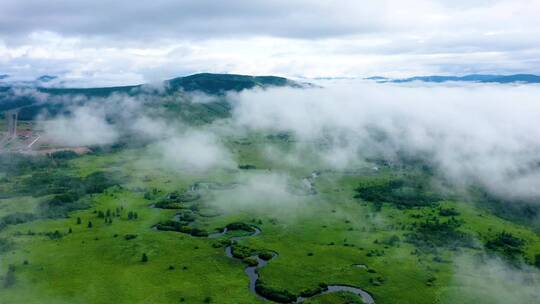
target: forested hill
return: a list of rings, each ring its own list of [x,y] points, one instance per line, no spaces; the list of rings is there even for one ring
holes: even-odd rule
[[[117,94],[123,94],[133,97],[143,96],[162,97],[170,97],[183,92],[200,92],[218,97],[232,91],[241,91],[247,89],[287,86],[300,88],[306,85],[282,77],[272,76],[254,76],[230,74],[220,74],[202,73],[188,76],[175,78],[156,84],[146,84],[127,86],[92,88],[55,88],[12,86],[8,84],[0,85],[0,115],[7,110],[19,109],[20,119],[32,119],[44,111],[53,114],[63,112],[67,104],[72,104],[73,100],[88,100],[94,98],[105,98]]]

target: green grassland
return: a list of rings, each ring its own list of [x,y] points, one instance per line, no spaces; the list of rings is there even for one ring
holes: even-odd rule
[[[374,164],[366,163],[346,172],[322,168],[306,154],[305,160],[312,165],[293,166],[269,157],[265,150],[268,145],[287,152],[291,143],[285,138],[253,134],[243,138],[228,138],[226,143],[239,165],[251,165],[243,169],[218,169],[205,173],[174,169],[146,156],[145,148],[96,153],[62,160],[4,176],[0,188],[6,193],[0,201],[0,219],[15,214],[26,214],[25,220],[7,223],[0,231],[0,276],[4,283],[0,288],[0,303],[264,303],[248,289],[248,278],[244,272],[246,265],[225,255],[224,242],[237,232],[214,238],[192,236],[188,233],[157,230],[154,225],[172,220],[176,213],[193,209],[194,219],[190,225],[208,233],[218,231],[230,223],[241,222],[258,227],[263,232],[258,236],[241,238],[234,246],[253,252],[273,252],[278,253],[259,274],[266,287],[299,295],[322,284],[342,284],[360,287],[371,294],[377,303],[466,303],[475,297],[475,292],[456,282],[455,259],[493,254],[510,263],[534,264],[536,255],[540,253],[540,235],[529,227],[500,218],[474,204],[449,196],[434,197],[415,184],[397,184],[394,196],[375,201],[356,196],[359,192],[367,198],[373,197],[373,190],[394,185],[392,181],[424,178],[426,173],[417,168],[399,168],[388,166],[373,171]],[[52,176],[61,175],[73,185],[66,192],[78,187],[89,189],[88,181],[97,171],[114,175],[116,182],[93,192],[85,190],[71,208],[63,208],[60,216],[43,216],[51,213],[43,207],[50,199],[57,195],[49,192],[37,194],[36,171],[46,172]],[[289,189],[301,189],[301,180],[318,169],[321,173],[314,181],[316,194],[293,192],[286,194],[244,196],[249,181],[260,176],[286,176]],[[191,185],[201,181],[227,185],[238,183],[238,187],[203,190],[199,200],[178,203],[182,209],[160,209],[152,206],[174,191],[185,192]],[[504,231],[523,241],[518,255],[506,256],[496,250],[488,253],[483,246]],[[304,303],[361,303],[360,297],[341,292],[315,296]],[[424,202],[404,206],[399,202]],[[407,191],[413,191],[417,198],[411,199]],[[426,229],[441,229],[431,233],[424,233]],[[25,188],[25,182],[36,183]],[[149,261],[141,261],[144,253]]]

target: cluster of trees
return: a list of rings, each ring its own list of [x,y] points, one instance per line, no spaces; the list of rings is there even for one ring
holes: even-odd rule
[[[165,209],[181,209],[186,208],[184,203],[192,202],[201,198],[200,194],[194,192],[186,191],[188,192],[179,193],[177,190],[168,194],[162,199],[155,203],[155,207]]]
[[[511,199],[495,196],[489,193],[488,191],[481,188],[471,190],[471,196],[482,206],[501,218],[524,224],[531,226],[537,230],[540,230],[540,221],[537,220],[540,216],[540,204],[537,203],[537,199]]]
[[[196,237],[204,237],[208,236],[208,232],[202,229],[194,227],[188,226],[187,223],[183,222],[173,221],[163,221],[165,222],[161,222],[156,225],[156,229],[164,231],[174,231],[189,234]]]
[[[381,204],[384,202],[390,203],[399,208],[407,208],[430,205],[437,201],[441,200],[441,196],[432,191],[426,178],[421,176],[415,176],[406,179],[399,177],[377,177],[364,180],[355,190],[356,193],[354,197],[358,199],[362,199],[369,202],[375,203],[377,208],[380,210]]]
[[[108,188],[119,184],[117,180],[111,175],[104,172],[95,172],[84,178],[62,174],[54,175],[46,175],[36,174],[24,181],[29,187],[33,187],[34,195],[40,195],[55,194],[52,198],[43,202],[40,206],[40,211],[43,216],[50,217],[65,217],[69,212],[77,210],[84,209],[90,207],[80,199],[89,194],[103,193]]]
[[[116,207],[115,210],[107,209],[106,211],[96,210],[93,212],[97,214],[97,218],[104,218],[106,223],[112,224],[112,218],[115,217],[121,217],[122,213],[123,209],[124,210],[123,206],[119,206],[121,207]],[[129,211],[127,214],[127,219],[130,220],[138,219],[138,213],[133,211]]]
[[[144,195],[144,199],[148,200],[152,200],[153,199],[158,195],[160,191],[157,188],[153,188],[150,190],[145,191]]]
[[[384,238],[381,240],[376,239],[374,242],[374,243],[392,247],[395,246],[399,246],[399,244],[401,241],[401,240],[398,235],[394,235]]]
[[[439,215],[442,216],[457,216],[461,214],[454,208],[439,208]]]
[[[129,211],[127,216],[128,220],[133,220],[138,219],[138,214],[137,212]]]
[[[62,238],[63,236],[64,235],[57,230],[53,231],[55,232],[47,232],[46,235],[52,240],[57,240]]]
[[[459,228],[463,222],[453,217],[452,217],[446,221],[441,221],[437,216],[419,223],[413,223],[414,230],[410,233],[406,234],[406,241],[415,245],[416,247],[425,251],[434,251],[439,247],[444,247],[454,249],[460,247],[473,247],[474,243],[473,238],[469,235],[459,230]]]
[[[499,233],[492,239],[486,242],[486,246],[485,247],[489,250],[502,254],[503,256],[512,260],[518,259],[523,253],[523,248],[525,244],[524,240],[520,238],[515,236],[508,232],[504,231]]]
[[[31,221],[35,219],[37,217],[32,213],[21,212],[17,212],[15,213],[9,214],[0,218],[0,230],[1,230],[8,226],[8,225],[19,224]]]
[[[0,156],[0,172],[4,172],[7,176],[8,179],[18,176],[39,171],[55,169],[65,167],[65,163],[56,161],[50,157],[44,156],[35,156],[17,153],[2,153]]]
[[[297,296],[289,291],[280,289],[276,289],[268,286],[264,281],[259,278],[255,285],[255,289],[257,293],[261,295],[265,298],[276,302],[283,303],[290,303],[296,301]]]
[[[244,259],[252,256],[256,254],[257,251],[255,249],[242,245],[236,243],[232,245],[231,250],[231,254],[235,257],[240,259]]]
[[[194,222],[196,219],[196,214],[191,210],[186,209],[188,210],[183,210],[177,213],[177,216],[180,221],[188,222]]]
[[[234,222],[227,225],[226,228],[231,231],[237,231],[254,232],[255,230],[256,229],[252,226],[248,224],[241,222]]]
[[[97,213],[97,217],[100,218],[121,217],[121,211],[123,210],[123,206],[119,207],[116,207],[115,210],[107,209],[105,212],[100,210],[96,210],[95,213]]]

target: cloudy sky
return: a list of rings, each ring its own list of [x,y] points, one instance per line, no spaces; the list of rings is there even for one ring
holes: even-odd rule
[[[539,0],[387,0],[369,1],[347,0],[275,0],[269,1],[235,0],[222,1],[202,0],[185,1],[167,0],[138,1],[116,0],[71,1],[67,0],[2,0],[0,4],[0,74],[9,74],[13,78],[30,78],[45,74],[56,75],[80,85],[105,85],[128,84],[153,81],[199,72],[219,72],[253,74],[271,74],[292,77],[343,77],[380,75],[394,77],[434,74],[500,73],[540,73],[540,41]]]

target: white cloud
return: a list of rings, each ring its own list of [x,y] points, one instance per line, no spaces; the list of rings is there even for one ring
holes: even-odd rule
[[[430,1],[422,0],[362,2],[358,1],[290,1],[250,2],[238,0],[217,4],[213,1],[171,1],[161,0],[156,3],[117,1],[114,5],[100,1],[62,1],[44,4],[40,1],[22,1],[6,0],[0,15],[0,69],[4,73],[27,77],[45,74],[59,74],[76,85],[107,85],[130,84],[167,78],[201,71],[292,76],[362,76],[380,74],[391,76],[407,76],[415,74],[513,73],[519,72],[540,73],[540,43],[537,38],[540,34],[536,13],[540,10],[540,2],[527,0],[469,1]]]
[[[105,113],[102,109],[95,107],[79,107],[74,109],[72,115],[59,117],[55,119],[43,122],[44,132],[44,140],[58,145],[71,146],[99,145],[112,143],[116,141],[119,135],[115,127],[107,122],[105,118]]]
[[[460,85],[451,84],[441,85],[412,84],[406,85],[378,84],[367,82],[353,82],[348,84],[328,84],[326,89],[297,90],[285,88],[266,90],[247,91],[229,96],[235,103],[233,116],[238,127],[256,130],[268,130],[273,132],[292,131],[301,143],[314,143],[310,150],[319,152],[321,160],[329,166],[343,168],[351,165],[363,157],[372,156],[392,158],[403,152],[418,156],[427,156],[444,175],[460,185],[467,185],[473,182],[480,182],[494,192],[509,197],[540,198],[540,192],[536,186],[540,181],[539,153],[540,149],[540,125],[536,117],[540,110],[538,99],[540,95],[540,86],[528,85],[482,85],[478,84]]]
[[[206,171],[214,169],[235,168],[236,166],[229,151],[222,145],[218,137],[211,133],[203,131],[194,130],[190,130],[184,133],[176,135],[159,141],[151,150],[152,153],[159,155],[162,163],[166,164],[168,168],[201,171]]]
[[[540,292],[537,285],[540,284],[540,271],[532,266],[526,265],[511,265],[500,259],[492,257],[475,258],[463,255],[455,258],[453,274],[450,284],[443,289],[441,299],[445,299],[441,303],[492,303],[496,304],[515,303],[536,303],[540,297]]]

